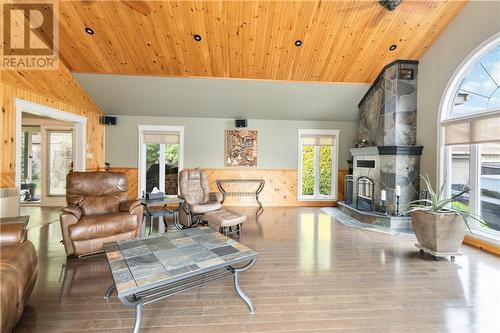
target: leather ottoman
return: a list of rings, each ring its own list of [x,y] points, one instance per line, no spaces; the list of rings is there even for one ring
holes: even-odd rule
[[[236,233],[241,237],[242,225],[247,219],[247,216],[236,213],[225,209],[222,209],[217,211],[205,213],[202,219],[208,222],[209,226],[217,230],[227,236],[230,233]]]

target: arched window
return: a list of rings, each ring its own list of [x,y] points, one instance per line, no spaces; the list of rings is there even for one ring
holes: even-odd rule
[[[455,95],[454,103],[448,118],[453,118],[475,114],[490,110],[500,109],[500,45],[497,45],[482,57],[477,62],[463,79],[459,86],[458,90]]]
[[[500,34],[497,34],[483,44],[469,56],[455,73],[445,92],[441,106],[441,119],[439,131],[441,156],[439,165],[441,177],[440,181],[445,184],[445,192],[448,197],[459,195],[464,189],[470,191],[459,196],[455,205],[469,210],[485,220],[487,227],[475,223],[477,232],[496,237],[500,237]]]

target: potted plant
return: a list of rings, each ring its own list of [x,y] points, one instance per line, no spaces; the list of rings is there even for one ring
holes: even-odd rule
[[[468,211],[468,207],[455,200],[465,193],[469,192],[469,188],[464,190],[450,198],[443,198],[445,183],[441,188],[439,193],[434,191],[431,185],[428,177],[421,176],[425,183],[429,194],[430,199],[423,199],[410,202],[408,206],[411,213],[411,218],[416,237],[419,243],[417,246],[421,249],[420,253],[427,252],[432,254],[436,259],[440,256],[450,256],[454,261],[454,255],[459,254],[458,250],[463,241],[465,234],[466,226],[472,234],[469,224],[469,219],[474,219],[484,224],[483,220],[475,216]]]

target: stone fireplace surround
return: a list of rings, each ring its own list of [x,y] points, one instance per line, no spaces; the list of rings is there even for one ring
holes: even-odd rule
[[[395,190],[396,186],[401,186],[400,207],[400,213],[406,212],[408,202],[419,199],[420,187],[420,158],[423,147],[416,144],[417,95],[418,61],[396,60],[385,67],[369,89],[358,105],[359,111],[359,122],[358,139],[362,146],[367,146],[360,148],[352,148],[351,153],[353,157],[353,188],[352,204],[339,203],[339,208],[345,213],[366,223],[374,224],[380,224],[393,228],[410,228],[409,217],[394,217],[396,202]],[[356,181],[360,177],[367,177],[374,181],[374,202],[376,206],[381,204],[381,189],[386,191],[386,215],[356,209],[357,192]]]
[[[351,153],[353,157],[353,181],[355,182],[360,176],[368,177],[374,181],[374,197],[376,206],[381,204],[380,198],[382,190],[386,190],[386,201],[385,203],[388,215],[394,213],[396,204],[395,189],[398,184],[401,188],[400,205],[400,212],[404,211],[409,202],[418,199],[419,195],[420,156],[423,147],[413,146],[372,146],[374,147],[356,148],[352,148]],[[359,167],[361,161],[374,161],[374,167]],[[353,187],[353,201],[356,202],[357,192],[356,186]]]

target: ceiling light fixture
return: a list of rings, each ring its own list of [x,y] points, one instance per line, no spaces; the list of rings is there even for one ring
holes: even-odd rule
[[[393,51],[397,49],[397,45],[396,44],[392,44],[389,48],[390,51]]]
[[[92,29],[88,27],[86,27],[85,30],[86,33],[90,35],[93,35],[94,33],[93,29]]]
[[[296,40],[294,44],[296,47],[299,47],[304,43],[300,40]]]
[[[193,36],[194,40],[198,42],[202,40],[202,37],[200,35],[196,34],[194,35]]]

